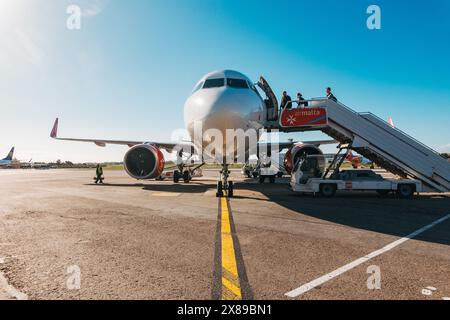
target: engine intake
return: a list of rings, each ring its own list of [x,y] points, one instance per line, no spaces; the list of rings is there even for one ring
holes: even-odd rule
[[[124,167],[126,172],[132,177],[139,180],[152,179],[159,177],[162,173],[164,169],[165,163],[164,157],[160,149],[152,145],[141,144],[143,145],[137,145],[131,148],[127,152],[124,157]]]

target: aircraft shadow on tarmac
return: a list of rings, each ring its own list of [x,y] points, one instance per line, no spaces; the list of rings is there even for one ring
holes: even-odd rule
[[[90,186],[103,187],[112,187],[141,188],[144,190],[157,192],[180,193],[197,193],[201,194],[211,189],[215,189],[216,188],[215,184],[199,183],[191,182],[187,184],[179,183],[181,184],[142,184],[144,183],[126,184],[109,183],[99,184],[86,184]]]
[[[450,213],[450,197],[444,196],[432,196],[422,195],[418,198],[402,200],[393,196],[384,198],[373,192],[359,192],[339,194],[332,198],[325,198],[318,196],[297,194],[292,192],[286,183],[273,185],[267,184],[244,183],[236,185],[236,198],[247,199],[252,197],[239,197],[239,189],[260,192],[267,198],[262,200],[276,203],[292,211],[326,221],[359,229],[400,237],[404,237],[446,215]],[[430,230],[419,235],[413,239],[429,242],[450,245],[450,218]]]
[[[259,201],[268,201],[276,203],[292,211],[326,221],[355,228],[399,237],[403,237],[425,226],[449,213],[450,203],[450,197],[444,196],[432,196],[422,195],[417,198],[406,200],[399,199],[394,197],[382,197],[374,192],[358,192],[337,194],[334,198],[326,198],[310,195],[300,195],[292,192],[285,179],[276,184],[258,184],[255,179],[248,179],[235,185],[235,199],[249,199]],[[187,184],[157,183],[145,184],[141,183],[129,184],[106,183],[102,185],[87,184],[98,187],[112,187],[141,188],[148,191],[175,193],[201,194],[216,187],[214,181],[208,180],[199,180]],[[416,237],[414,239],[436,243],[450,245],[450,219]],[[264,195],[265,199],[249,196],[239,195],[239,190],[252,191]]]

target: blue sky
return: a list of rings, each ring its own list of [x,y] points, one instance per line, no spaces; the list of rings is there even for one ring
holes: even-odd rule
[[[392,116],[396,126],[437,150],[450,152],[450,2],[446,0],[411,1],[359,0],[338,1],[188,0],[140,1],[100,0],[92,1],[0,0],[0,101],[1,115],[0,156],[15,144],[17,157],[22,160],[48,161],[57,159],[77,161],[120,161],[127,147],[113,146],[101,148],[88,144],[67,143],[52,141],[48,137],[54,117],[60,117],[60,135],[117,139],[170,141],[173,129],[183,128],[183,105],[193,86],[203,74],[216,69],[226,68],[239,70],[256,81],[263,74],[278,94],[285,89],[293,96],[300,90],[307,97],[323,96],[325,87],[331,86],[339,100],[358,111],[370,111],[384,119]],[[366,8],[373,3],[379,5],[382,12],[382,30],[371,31],[366,28]],[[78,4],[83,12],[81,30],[67,30],[66,25],[68,4]],[[297,139],[324,138],[320,133],[294,134]]]

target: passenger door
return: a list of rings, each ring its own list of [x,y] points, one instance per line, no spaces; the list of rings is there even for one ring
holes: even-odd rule
[[[278,108],[279,108],[277,99],[273,91],[264,77],[261,76],[260,79],[257,84],[266,95],[267,99],[264,100],[266,107],[267,112],[266,119],[269,121],[274,121],[278,120]]]

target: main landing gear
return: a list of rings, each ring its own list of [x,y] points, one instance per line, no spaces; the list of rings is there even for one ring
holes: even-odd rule
[[[193,169],[191,165],[189,165],[189,162],[192,157],[192,153],[187,155],[187,159],[183,161],[183,150],[179,150],[178,154],[177,155],[177,170],[174,170],[173,175],[173,183],[177,183],[182,179],[184,183],[189,183],[192,179],[194,172],[194,171],[198,169],[204,165],[204,163],[202,163]]]
[[[229,175],[230,175],[230,171],[228,169],[228,165],[224,164],[220,173],[220,180],[217,184],[217,188],[216,197],[223,197],[225,193],[228,197],[233,197],[234,193],[234,186],[232,181],[228,181]]]
[[[187,166],[184,164],[182,164],[178,166],[178,170],[174,170],[173,175],[173,183],[178,183],[181,179],[185,183],[189,183],[195,175],[196,171],[200,169],[205,163],[201,163],[195,167]]]
[[[188,183],[192,180],[192,176],[189,170],[184,170],[183,172],[182,168],[180,172],[180,170],[175,170],[173,174],[173,180],[176,184],[177,183],[181,180],[179,179],[183,179],[184,183]]]

